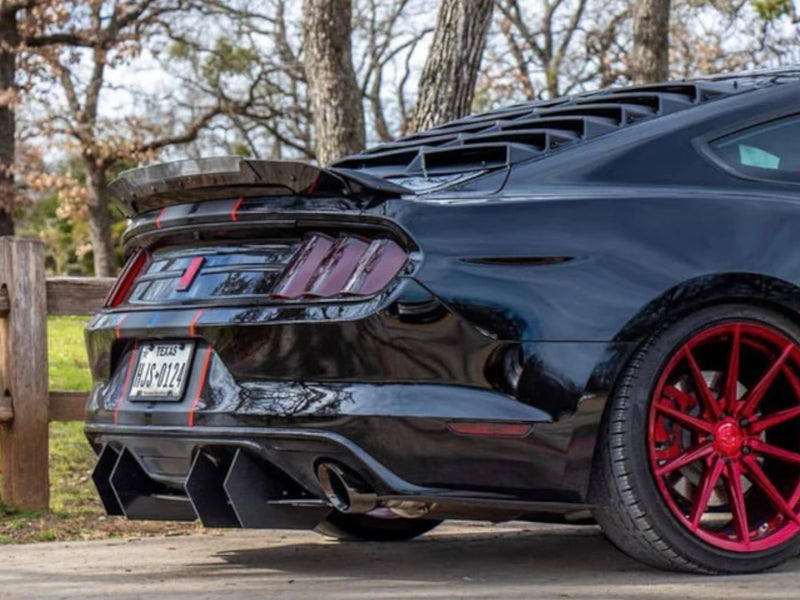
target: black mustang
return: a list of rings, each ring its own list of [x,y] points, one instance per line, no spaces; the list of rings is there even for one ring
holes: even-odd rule
[[[769,568],[800,550],[800,68],[615,89],[520,105],[455,121],[348,157],[328,167],[231,157],[160,164],[127,172],[111,188],[131,219],[124,242],[130,258],[104,308],[88,326],[86,338],[95,382],[88,409],[87,435],[100,457],[94,479],[108,513],[135,519],[200,520],[209,527],[313,528],[344,539],[399,540],[423,534],[444,519],[598,522],[614,545],[656,567],[706,572],[744,572]]]

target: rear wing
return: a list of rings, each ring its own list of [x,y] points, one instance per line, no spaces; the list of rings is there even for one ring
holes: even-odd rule
[[[401,196],[415,193],[407,188],[359,171],[337,168],[323,168],[299,161],[279,161],[253,160],[236,156],[226,156],[166,162],[125,171],[108,186],[111,199],[127,217],[131,217],[137,214],[175,204],[242,197],[330,195],[337,197],[362,198],[366,201],[374,197]]]

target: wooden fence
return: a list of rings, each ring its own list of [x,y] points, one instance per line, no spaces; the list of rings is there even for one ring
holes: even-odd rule
[[[100,308],[113,283],[113,278],[73,278],[67,277],[45,278],[44,245],[38,240],[3,237],[0,242],[0,467],[2,474],[2,501],[21,509],[38,510],[49,507],[48,422],[83,420],[87,396],[85,392],[49,391],[48,386],[47,315],[89,316]]]

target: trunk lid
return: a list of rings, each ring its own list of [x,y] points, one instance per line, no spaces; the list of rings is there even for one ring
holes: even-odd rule
[[[344,168],[323,168],[297,161],[274,161],[254,160],[232,156],[166,162],[125,171],[109,186],[111,198],[127,217],[177,204],[202,202],[230,198],[307,196],[344,197],[354,199],[361,204],[368,204],[372,199],[414,194],[411,190],[363,172]]]

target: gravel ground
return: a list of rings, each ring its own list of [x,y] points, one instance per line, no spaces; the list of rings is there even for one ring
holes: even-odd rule
[[[659,572],[639,565],[610,546],[596,528],[522,524],[494,526],[454,522],[410,543],[334,543],[309,532],[265,531],[209,531],[201,534],[157,538],[0,546],[0,597],[45,600],[60,598],[105,599],[155,598],[249,600],[254,598],[318,600],[408,598],[584,598],[623,599],[658,598],[757,599],[797,598],[800,594],[800,561],[796,560],[765,574],[733,577],[708,577]]]

